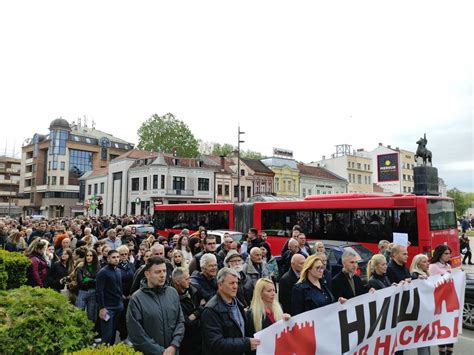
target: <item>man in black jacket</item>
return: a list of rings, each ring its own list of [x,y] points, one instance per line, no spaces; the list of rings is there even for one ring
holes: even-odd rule
[[[179,296],[181,308],[184,314],[185,326],[185,332],[183,340],[180,347],[180,355],[201,355],[201,345],[200,322],[201,314],[206,301],[201,296],[197,288],[190,284],[190,278],[188,270],[182,267],[177,267],[172,274],[172,282],[173,286],[177,291]]]
[[[216,353],[230,355],[241,355],[244,353],[255,350],[260,343],[260,339],[246,337],[247,327],[245,313],[243,307],[236,298],[238,286],[238,274],[235,270],[225,267],[219,271],[217,276],[218,288],[218,292],[208,303],[204,309],[201,317],[202,323],[202,337],[203,355],[215,355]]]
[[[291,268],[281,277],[279,285],[279,300],[282,307],[284,313],[291,314],[291,299],[292,289],[295,284],[298,280],[304,264],[306,259],[303,255],[299,254],[294,254],[291,259]]]
[[[387,266],[387,272],[386,274],[391,283],[399,283],[402,281],[411,281],[411,275],[408,268],[406,267],[406,263],[408,258],[408,254],[407,247],[402,246],[398,245],[394,245],[391,250],[391,259]]]
[[[334,276],[331,282],[331,290],[335,298],[337,299],[341,297],[348,299],[367,293],[367,288],[363,284],[359,276],[355,274],[358,266],[358,260],[359,256],[354,252],[350,250],[345,250],[341,257],[343,266],[342,270]]]
[[[216,256],[213,254],[208,253],[204,254],[200,261],[202,272],[194,273],[191,277],[191,284],[197,288],[201,295],[203,299],[207,302],[215,295],[217,291],[217,287],[216,278],[218,267]]]
[[[102,339],[104,343],[108,343],[112,345],[115,343],[115,335],[117,328],[118,318],[123,308],[123,295],[121,273],[117,267],[120,259],[119,254],[116,250],[110,250],[107,256],[108,265],[103,268],[98,272],[96,280],[96,292],[98,305]]]

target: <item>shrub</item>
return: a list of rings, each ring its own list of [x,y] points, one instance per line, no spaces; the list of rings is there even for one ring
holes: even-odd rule
[[[74,352],[72,355],[138,355],[143,353],[134,350],[134,349],[129,346],[125,344],[117,344],[112,346],[108,346],[102,345],[96,348],[89,348]]]
[[[94,324],[87,319],[86,313],[70,304],[65,297],[53,290],[35,287],[23,286],[24,287],[6,291],[0,291],[0,354],[58,354],[67,351],[79,350],[92,344],[94,336],[92,329]]]
[[[0,290],[10,289],[17,288],[21,286],[26,284],[27,278],[28,269],[31,264],[31,262],[29,258],[20,253],[0,250],[0,265],[4,264],[4,269],[7,275],[6,283],[6,287],[2,287],[2,271],[0,266]]]

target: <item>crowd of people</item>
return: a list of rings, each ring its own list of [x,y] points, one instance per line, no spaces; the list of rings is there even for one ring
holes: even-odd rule
[[[234,354],[255,353],[260,342],[253,334],[278,321],[336,302],[344,302],[359,295],[434,275],[450,272],[450,248],[445,245],[437,246],[430,261],[424,253],[414,256],[411,265],[407,266],[408,254],[407,247],[392,244],[384,240],[379,242],[379,252],[370,259],[367,268],[367,285],[357,274],[359,255],[349,249],[342,254],[342,271],[332,275],[324,244],[320,240],[310,247],[301,228],[295,225],[277,260],[272,257],[272,250],[265,235],[250,227],[245,242],[234,241],[227,233],[219,246],[215,236],[208,235],[204,227],[192,234],[185,228],[178,234],[166,237],[154,235],[151,231],[141,235],[131,224],[151,222],[150,216],[138,217],[122,217],[76,218],[34,221],[29,219],[0,219],[0,248],[23,253],[29,257],[32,263],[28,273],[28,284],[32,286],[48,287],[67,295],[72,303],[84,311],[93,323],[102,343],[114,344],[118,338],[146,354],[175,354],[178,349],[180,354]],[[453,354],[453,344],[447,344],[439,347],[439,354]],[[418,354],[429,354],[429,348],[420,348]]]

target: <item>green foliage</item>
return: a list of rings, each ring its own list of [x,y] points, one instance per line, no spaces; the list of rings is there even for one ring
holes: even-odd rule
[[[31,262],[29,258],[20,253],[0,250],[0,290],[10,289],[19,287],[27,283],[27,275],[28,269],[31,264]]]
[[[250,159],[254,159],[259,160],[264,158],[264,156],[260,153],[255,151],[247,150],[245,151],[241,151],[240,155],[241,155],[242,158]]]
[[[176,148],[178,157],[195,157],[199,155],[198,146],[198,142],[189,128],[184,122],[177,119],[170,112],[162,116],[155,114],[142,124],[138,131],[139,141],[138,148],[148,150],[172,153],[174,148]]]
[[[212,149],[211,151],[211,155],[218,156],[222,156],[220,155],[227,156],[231,155],[231,153],[237,149],[237,148],[231,145],[232,144],[225,143],[221,145],[220,143],[213,143]]]
[[[447,195],[452,198],[454,199],[455,209],[456,213],[458,217],[463,216],[465,212],[469,206],[472,201],[470,201],[470,194],[467,194],[455,188],[452,189],[448,190]]]
[[[125,344],[121,343],[111,346],[102,345],[96,348],[88,348],[78,351],[72,353],[72,355],[139,355],[143,353],[136,351],[132,348]]]
[[[94,335],[93,330],[93,323],[88,320],[85,312],[70,304],[66,298],[53,290],[35,287],[23,286],[23,287],[7,291],[0,291],[0,354],[59,354],[65,351],[73,351],[82,349],[92,344]]]

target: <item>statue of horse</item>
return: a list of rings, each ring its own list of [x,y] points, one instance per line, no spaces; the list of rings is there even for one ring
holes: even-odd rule
[[[432,161],[432,154],[430,150],[426,149],[427,141],[426,137],[426,133],[425,133],[423,138],[421,138],[417,141],[418,147],[415,155],[415,159],[416,161],[419,156],[423,159],[423,164],[426,165],[427,160],[431,165]]]

